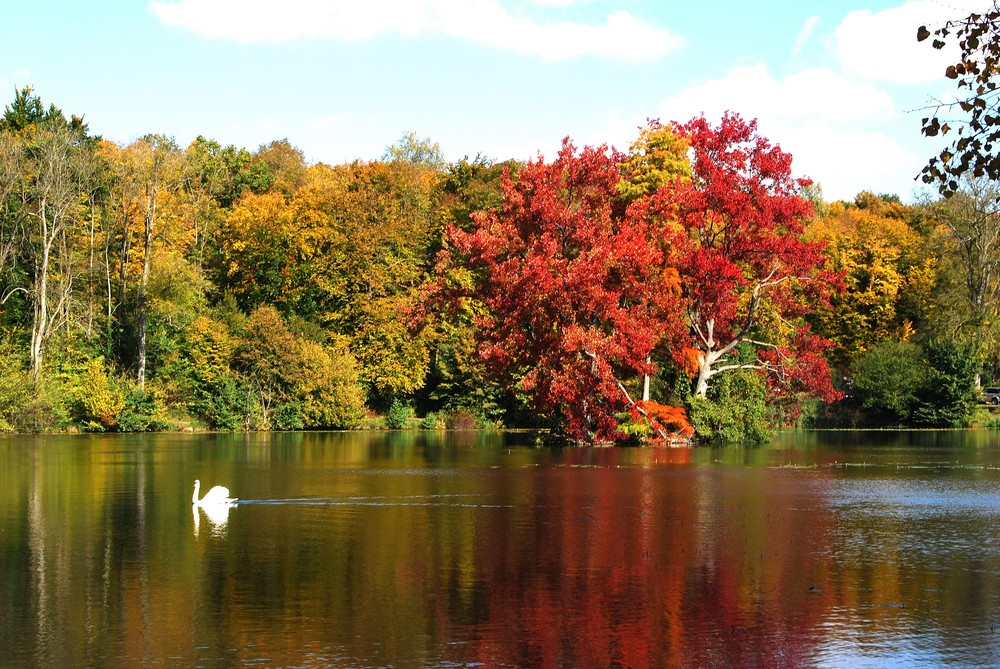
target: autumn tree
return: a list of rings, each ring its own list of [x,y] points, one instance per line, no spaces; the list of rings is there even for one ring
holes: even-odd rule
[[[265,145],[259,146],[254,157],[255,161],[264,164],[273,179],[269,190],[280,193],[288,200],[303,183],[307,169],[307,165],[303,152],[289,143],[287,139],[273,141]]]
[[[200,265],[204,264],[207,254],[213,250],[214,237],[224,222],[225,213],[244,192],[261,193],[267,192],[275,182],[270,166],[245,149],[238,149],[231,145],[224,147],[216,141],[199,136],[185,149],[178,183],[185,191],[190,202],[185,215],[193,235],[190,246],[192,261]]]
[[[803,320],[803,316],[828,301],[831,288],[839,279],[823,269],[822,244],[804,239],[804,224],[813,207],[798,193],[809,181],[791,177],[791,156],[758,134],[755,121],[745,122],[737,114],[727,113],[715,128],[703,116],[674,127],[691,146],[691,179],[674,179],[658,191],[676,205],[676,220],[686,233],[679,236],[678,260],[687,319],[697,357],[695,395],[705,397],[714,376],[739,369],[755,369],[768,375],[773,390],[782,394],[804,389],[828,400],[836,397],[823,353],[825,346]]]
[[[618,189],[621,196],[629,201],[645,196],[652,195],[665,185],[669,184],[679,177],[683,180],[690,178],[691,166],[688,155],[690,146],[687,137],[676,129],[673,124],[664,124],[657,120],[650,120],[645,127],[640,128],[638,137],[630,146],[628,154],[621,161],[620,168],[624,178],[619,182]]]
[[[959,55],[956,61],[945,68],[944,76],[956,82],[957,92],[954,99],[938,103],[929,108],[930,114],[922,119],[922,133],[929,137],[946,136],[954,130],[956,138],[922,169],[923,183],[935,184],[942,195],[949,197],[960,190],[961,177],[967,175],[977,178],[986,177],[993,180],[1000,178],[1000,90],[995,79],[1000,62],[1000,5],[994,0],[990,9],[971,13],[963,18],[949,21],[932,32],[924,25],[917,30],[917,41],[924,41],[933,36],[932,47],[941,50],[950,43],[957,43]],[[941,117],[954,112],[955,116]]]
[[[673,124],[663,124],[658,120],[651,119],[639,131],[637,139],[630,145],[628,153],[619,164],[623,178],[618,183],[618,194],[626,203],[658,193],[659,189],[678,180],[689,180],[691,175],[691,164],[688,156],[689,144],[686,138],[676,130]],[[642,401],[649,402],[651,395],[651,377],[648,373],[643,375]],[[685,374],[687,369],[682,369],[680,373]],[[652,362],[652,355],[648,361]]]
[[[504,391],[499,383],[487,375],[476,353],[477,312],[483,304],[472,300],[437,300],[438,288],[442,284],[462,285],[469,275],[465,267],[451,266],[448,270],[442,268],[425,286],[427,297],[421,299],[419,305],[430,357],[429,373],[423,389],[424,403],[439,410],[464,413],[475,416],[481,423],[495,423],[503,415]],[[501,207],[503,200],[501,178],[505,171],[514,177],[521,166],[516,160],[497,163],[480,155],[472,159],[465,158],[448,166],[442,178],[437,182],[433,196],[434,226],[430,249],[437,253],[444,245],[449,229],[471,230],[475,224],[473,218],[474,213]]]
[[[165,202],[179,187],[181,178],[182,154],[172,139],[157,135],[148,135],[129,145],[122,155],[123,161],[121,175],[124,192],[135,199],[134,203],[123,202],[123,206],[139,217],[141,224],[139,257],[141,258],[137,288],[137,354],[137,382],[140,388],[144,388],[146,376],[148,323],[149,317],[149,283],[154,255],[154,242],[161,229]]]
[[[618,437],[616,414],[632,404],[623,382],[649,370],[648,355],[665,338],[677,337],[681,325],[678,278],[666,257],[671,251],[663,242],[663,226],[668,219],[664,201],[640,200],[626,207],[618,197],[620,154],[605,147],[586,147],[579,151],[566,139],[556,159],[548,164],[541,158],[522,167],[516,179],[506,172],[502,182],[503,204],[496,209],[474,215],[475,226],[469,233],[453,226],[448,236],[454,255],[444,261],[468,268],[467,282],[451,286],[460,296],[471,297],[484,305],[478,312],[477,348],[492,372],[527,394],[535,410],[561,419],[568,434],[576,439],[603,440]]]
[[[307,427],[338,428],[352,427],[362,417],[363,397],[358,381],[356,365],[344,342],[338,339],[332,347],[308,339],[294,331],[274,307],[264,306],[255,310],[247,320],[239,343],[233,352],[233,362],[244,377],[256,401],[255,411],[247,416],[260,416],[260,424],[246,427],[291,429]]]
[[[315,322],[333,334],[346,336],[360,367],[362,382],[376,395],[387,397],[415,392],[423,382],[427,367],[427,349],[419,337],[414,337],[404,317],[416,304],[430,263],[429,244],[432,237],[431,196],[435,178],[426,168],[403,161],[349,164],[336,167],[315,164],[308,169],[303,184],[287,202],[281,193],[245,194],[229,213],[227,229],[220,232],[219,273],[217,279],[221,288],[232,293],[247,312],[267,303]]]
[[[88,212],[85,202],[93,156],[93,144],[81,119],[66,120],[61,111],[52,106],[45,112],[40,100],[26,87],[18,92],[13,104],[7,107],[0,129],[0,157],[4,164],[0,171],[0,192],[3,196],[1,258],[5,263],[16,259],[30,269],[30,276],[15,270],[7,275],[0,302],[6,304],[14,295],[24,295],[30,306],[30,369],[35,385],[40,382],[48,342],[55,332],[69,322],[74,279],[81,273],[77,243],[81,238]]]
[[[387,147],[381,159],[385,162],[402,161],[417,165],[422,165],[435,170],[443,170],[447,165],[438,143],[432,141],[428,138],[420,138],[413,130],[403,134],[398,141]]]
[[[951,198],[939,203],[933,208],[940,225],[936,237],[941,242],[938,248],[950,279],[949,286],[953,295],[949,301],[953,307],[951,323],[953,330],[977,336],[997,318],[1000,298],[1000,190],[993,181],[985,179],[963,179],[960,187]]]
[[[923,324],[931,305],[938,275],[937,256],[928,249],[927,240],[911,224],[915,208],[897,206],[869,193],[861,193],[851,204],[831,203],[824,214],[808,224],[808,238],[824,244],[823,254],[831,270],[843,276],[843,288],[831,295],[829,307],[819,307],[809,318],[818,333],[833,343],[827,357],[844,370],[852,359],[878,342],[889,340],[908,340]]]

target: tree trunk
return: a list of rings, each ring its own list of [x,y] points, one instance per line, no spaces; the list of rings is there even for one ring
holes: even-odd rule
[[[650,401],[650,376],[648,373],[643,375],[643,384],[642,401],[646,402]],[[647,355],[646,363],[649,364],[651,363],[651,357]]]
[[[138,335],[138,362],[137,381],[140,391],[144,389],[146,369],[146,345],[148,301],[147,295],[149,275],[150,274],[153,231],[156,212],[156,184],[155,179],[147,195],[147,208],[145,218],[145,224],[143,270],[141,276],[138,305],[139,314]]]
[[[44,356],[45,341],[49,318],[48,291],[48,270],[51,254],[51,249],[53,240],[48,222],[46,202],[44,200],[39,204],[38,219],[41,245],[34,281],[35,303],[34,307],[30,348],[30,359],[32,378],[35,386],[39,386]]]

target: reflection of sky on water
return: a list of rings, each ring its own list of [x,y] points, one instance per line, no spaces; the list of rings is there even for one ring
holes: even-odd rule
[[[829,547],[831,562],[841,566],[846,574],[869,579],[868,598],[831,609],[821,627],[824,638],[815,650],[815,666],[867,668],[996,667],[1000,662],[1000,620],[992,620],[999,603],[989,586],[1000,574],[1000,487],[993,474],[978,480],[984,469],[936,463],[904,466],[846,467],[847,475],[861,478],[835,478],[825,495],[831,511],[838,516],[837,529]],[[948,606],[957,598],[968,602],[966,607]]]
[[[837,485],[830,490],[827,497],[828,502],[832,507],[850,511],[887,513],[900,517],[919,516],[939,514],[974,513],[1000,515],[1000,484],[993,481],[978,481],[952,478],[935,480],[925,478],[909,480],[894,478],[877,477],[857,480],[838,480]]]
[[[871,640],[859,639],[850,634],[844,634],[842,630],[831,630],[833,637],[824,642],[817,650],[815,667],[835,669],[875,669],[902,668],[911,669],[934,668],[946,666],[987,666],[978,664],[954,664],[939,651],[940,642],[929,643],[924,635],[897,635],[893,637]]]
[[[890,544],[896,546],[905,564],[917,556],[938,561],[944,558],[965,560],[978,559],[996,561],[1000,556],[1000,485],[992,481],[972,481],[960,479],[925,479],[907,480],[874,478],[862,480],[841,480],[828,492],[828,499],[831,509],[843,518],[840,551],[858,550],[865,551],[867,559],[872,559],[869,546],[884,545],[879,539],[892,537]]]
[[[943,638],[935,632],[914,627],[912,632],[863,634],[858,631],[859,621],[849,619],[841,621],[834,619],[827,626],[827,638],[816,648],[813,667],[834,669],[896,669],[935,669],[943,667],[960,667],[964,669],[994,669],[1000,657],[1000,646],[989,629],[979,630],[965,638]],[[900,621],[900,627],[907,625],[906,621]]]

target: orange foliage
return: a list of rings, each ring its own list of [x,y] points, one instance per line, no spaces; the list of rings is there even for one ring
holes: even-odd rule
[[[680,354],[681,358],[680,362],[682,366],[682,370],[690,378],[695,376],[699,371],[701,363],[701,351],[693,347],[685,347]]]
[[[646,415],[656,429],[689,438],[694,435],[694,429],[688,420],[684,408],[661,404],[651,401],[641,401],[636,404]]]

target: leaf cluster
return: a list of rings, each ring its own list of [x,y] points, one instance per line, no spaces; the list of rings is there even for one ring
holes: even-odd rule
[[[933,35],[931,46],[940,51],[951,41],[956,42],[960,52],[958,60],[945,68],[945,77],[956,82],[957,94],[954,100],[938,103],[930,108],[933,113],[921,119],[922,133],[927,137],[945,136],[954,131],[957,136],[951,144],[929,160],[921,172],[923,183],[936,184],[942,196],[949,197],[959,190],[961,177],[966,174],[994,179],[1000,178],[1000,90],[995,79],[1000,63],[1000,8],[995,1],[990,11],[972,13],[962,19],[949,21],[932,32],[924,25],[917,30],[917,41],[925,41]],[[942,120],[942,114],[961,111],[961,116]]]

